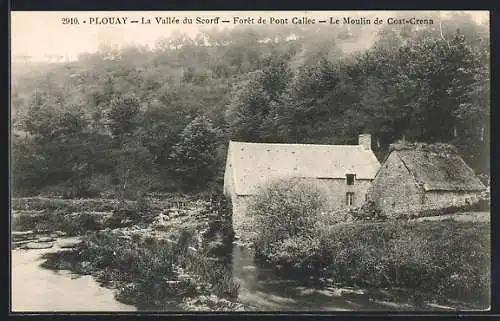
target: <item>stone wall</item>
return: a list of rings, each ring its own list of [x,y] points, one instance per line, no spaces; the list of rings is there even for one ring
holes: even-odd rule
[[[236,235],[240,237],[245,234],[245,227],[247,227],[249,223],[248,215],[246,215],[248,208],[248,203],[253,199],[249,196],[240,196],[234,195],[231,197],[232,203],[232,221],[233,229]]]
[[[371,180],[356,180],[354,185],[346,185],[346,179],[304,179],[304,181],[315,185],[324,193],[327,198],[327,209],[333,210],[347,207],[346,202],[346,192],[354,192],[354,204],[350,207],[359,207],[365,202],[367,193],[371,183]],[[233,229],[238,237],[241,237],[243,233],[249,233],[248,229],[243,228],[246,226],[251,226],[251,223],[247,214],[249,202],[254,198],[251,196],[238,196],[233,194],[231,198],[232,202],[233,214],[232,219]]]
[[[473,204],[477,202],[479,197],[478,193],[471,192],[451,191],[430,191],[424,192],[423,188],[418,187],[415,181],[403,163],[395,153],[391,153],[386,160],[377,174],[368,193],[369,200],[372,199],[385,216],[392,217],[418,215],[420,211],[441,209],[453,206],[462,206],[468,203]]]
[[[374,201],[383,214],[389,217],[392,217],[410,212],[418,211],[422,206],[425,200],[424,196],[416,184],[411,175],[397,155],[392,152],[381,167],[377,175],[373,181],[368,194],[368,198]]]
[[[422,209],[427,210],[437,209],[446,207],[455,206],[464,206],[468,204],[471,205],[477,203],[479,199],[479,193],[471,192],[465,192],[459,191],[455,192],[447,191],[429,191],[425,193],[425,199],[423,204]]]
[[[346,185],[346,179],[312,179],[306,178],[305,181],[314,185],[324,192],[327,197],[327,205],[329,209],[347,208],[346,199],[346,193],[350,192],[354,193],[354,202],[351,207],[359,207],[365,202],[367,193],[369,189],[371,182],[370,180],[355,180],[354,185]]]

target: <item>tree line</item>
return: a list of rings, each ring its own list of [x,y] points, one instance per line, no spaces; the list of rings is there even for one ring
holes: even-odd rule
[[[50,193],[75,197],[103,196],[133,198],[149,191],[201,192],[219,188],[222,183],[228,141],[345,144],[356,143],[359,132],[372,133],[375,153],[382,160],[387,153],[389,144],[401,138],[414,141],[451,143],[457,146],[465,160],[479,173],[489,173],[489,26],[479,24],[465,14],[456,13],[437,24],[422,26],[385,26],[375,30],[365,26],[354,26],[334,29],[294,26],[250,28],[238,27],[228,30],[205,30],[193,39],[179,32],[158,40],[154,48],[136,45],[119,48],[102,46],[96,53],[82,54],[77,61],[44,65],[29,69],[24,65],[12,71],[12,185],[15,195]]]

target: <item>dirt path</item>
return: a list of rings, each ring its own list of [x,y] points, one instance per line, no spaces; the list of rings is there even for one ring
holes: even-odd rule
[[[489,222],[490,220],[490,212],[468,212],[464,213],[460,213],[452,214],[437,216],[430,217],[426,217],[415,219],[415,221],[437,221],[441,220],[452,219],[458,221],[484,222]]]

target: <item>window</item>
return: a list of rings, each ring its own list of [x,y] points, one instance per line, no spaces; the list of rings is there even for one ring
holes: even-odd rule
[[[356,174],[346,174],[346,181],[347,185],[354,185],[355,175]]]
[[[346,205],[348,206],[352,206],[354,203],[354,193],[352,192],[347,192],[346,195]]]

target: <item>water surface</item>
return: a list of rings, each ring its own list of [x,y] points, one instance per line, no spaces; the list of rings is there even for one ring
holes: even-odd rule
[[[65,239],[55,241],[55,246],[49,249],[12,250],[12,271],[11,280],[12,312],[71,312],[90,311],[94,312],[125,311],[137,311],[134,306],[122,304],[115,299],[113,290],[102,287],[89,275],[79,276],[67,271],[55,271],[39,267],[44,261],[41,255],[59,250],[58,244]]]

